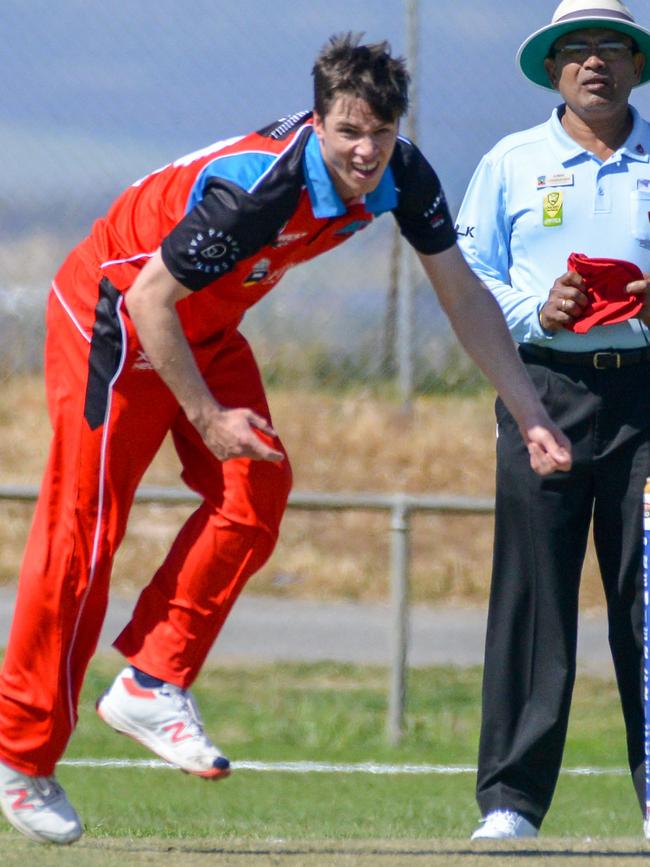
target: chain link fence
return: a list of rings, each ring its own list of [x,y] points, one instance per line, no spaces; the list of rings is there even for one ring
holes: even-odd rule
[[[363,32],[368,40],[388,39],[396,52],[407,55],[414,77],[414,112],[407,124],[441,176],[454,214],[479,156],[503,134],[544,119],[557,99],[524,81],[513,62],[522,38],[549,20],[556,0],[529,3],[507,0],[319,0],[297,6],[288,0],[268,4],[259,0],[197,0],[188,6],[175,0],[58,0],[1,0],[0,20],[4,41],[4,85],[0,92],[0,134],[3,156],[0,168],[0,367],[4,376],[40,366],[44,296],[64,252],[87,232],[92,221],[127,184],[161,164],[221,138],[258,128],[271,120],[311,105],[311,63],[330,34],[348,29]],[[386,215],[371,229],[316,262],[298,268],[247,317],[244,328],[254,346],[269,382],[302,381],[313,387],[395,381],[399,359],[390,284],[409,282],[413,295],[408,353],[413,353],[415,387],[421,392],[476,382],[476,373],[457,347],[433,294],[404,254],[395,262],[392,219]],[[642,111],[648,98],[642,89],[636,103]],[[632,9],[641,16],[645,10],[639,1]]]
[[[544,121],[558,98],[525,82],[513,61],[521,40],[550,19],[557,0],[354,0],[317,0],[299,5],[291,0],[195,0],[190,5],[176,0],[1,0],[0,7],[4,76],[0,96],[0,378],[3,385],[3,481],[37,481],[41,470],[24,470],[31,455],[45,455],[47,435],[41,384],[28,386],[19,374],[40,371],[45,295],[60,261],[122,189],[156,167],[217,140],[247,132],[311,104],[311,65],[329,35],[347,30],[362,32],[369,41],[388,39],[396,52],[407,56],[414,75],[414,111],[405,124],[438,171],[455,215],[476,162],[502,135]],[[315,489],[357,488],[370,478],[374,489],[491,494],[477,443],[490,450],[493,432],[488,400],[481,403],[481,425],[477,434],[474,404],[462,416],[457,402],[446,419],[441,408],[418,407],[413,427],[368,405],[361,420],[357,398],[344,399],[324,420],[329,396],[313,392],[357,386],[398,389],[401,359],[406,353],[413,365],[413,386],[420,394],[472,385],[480,378],[453,338],[433,293],[403,248],[396,258],[392,218],[384,216],[371,228],[325,256],[292,270],[269,296],[248,314],[243,324],[270,385],[304,385],[299,414],[309,417],[293,438],[310,472],[300,484]],[[385,526],[351,514],[342,525],[327,518],[293,520],[284,527],[285,544],[262,577],[263,587],[302,581],[305,587],[333,575],[338,592],[372,595],[387,560]],[[492,532],[480,519],[463,518],[461,525],[416,522],[412,544],[423,586],[416,598],[469,592],[488,570]],[[181,521],[176,514],[166,517],[154,510],[136,526],[120,572],[137,582],[139,564],[156,559],[151,547],[159,532],[161,557]],[[4,514],[0,582],[16,573],[26,515]],[[407,347],[395,321],[395,285],[411,292]],[[344,435],[360,446],[343,460],[322,441],[326,431],[338,443]],[[273,396],[274,411],[295,416],[296,398]],[[634,93],[634,103],[645,116],[650,115],[650,86]],[[349,538],[370,540],[361,561],[350,556]],[[629,0],[631,11],[650,24],[645,3]],[[450,417],[460,419],[458,443],[449,443]],[[164,484],[176,476],[173,468],[149,480]],[[412,444],[417,429],[425,430],[421,444]],[[434,464],[448,475],[428,476]],[[393,465],[386,461],[387,451],[398,453]],[[456,467],[458,448],[464,464]],[[439,433],[433,424],[442,415]]]

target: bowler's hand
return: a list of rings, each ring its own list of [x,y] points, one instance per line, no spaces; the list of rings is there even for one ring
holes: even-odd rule
[[[626,287],[626,292],[643,296],[643,306],[636,318],[640,319],[645,325],[650,326],[650,274],[644,273],[644,279],[631,282]]]
[[[570,442],[563,432],[547,418],[526,426],[521,430],[529,452],[531,468],[539,475],[544,476],[558,471],[563,472],[569,471],[572,465],[571,446]]]
[[[577,272],[569,271],[556,279],[551,289],[547,300],[539,311],[540,324],[546,331],[555,332],[565,327],[581,315],[583,308],[588,304],[588,299],[584,291],[584,280]]]
[[[271,437],[278,436],[266,419],[249,409],[245,408],[229,409],[215,405],[211,410],[193,421],[204,441],[212,453],[222,462],[234,458],[245,458],[275,462],[279,462],[284,458],[284,454],[268,445],[257,433],[257,430]]]

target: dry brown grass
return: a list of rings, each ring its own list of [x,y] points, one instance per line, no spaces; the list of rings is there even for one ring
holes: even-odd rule
[[[494,491],[494,423],[491,394],[419,398],[409,419],[392,402],[365,394],[335,396],[281,391],[269,394],[275,426],[281,433],[294,467],[296,490],[335,491],[365,491],[492,496]],[[389,515],[382,513],[311,513],[289,510],[284,520],[280,542],[270,561],[250,583],[251,590],[320,598],[379,599],[387,597]],[[412,518],[412,592],[413,600],[484,603],[489,579],[492,537],[492,517],[421,515]],[[37,377],[5,379],[0,410],[0,477],[2,484],[39,482],[49,436],[41,379]],[[164,555],[189,508],[137,505],[133,510],[129,530],[114,566],[114,586],[125,591],[141,587]],[[8,583],[16,577],[32,506],[0,501],[0,582]],[[146,484],[180,485],[178,462],[170,443],[166,443],[145,477]],[[598,607],[602,601],[594,555],[590,549],[583,584],[583,603]]]

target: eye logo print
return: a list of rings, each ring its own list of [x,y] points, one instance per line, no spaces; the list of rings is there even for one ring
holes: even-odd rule
[[[191,264],[196,269],[207,274],[219,275],[231,269],[239,257],[240,250],[236,240],[230,234],[210,228],[207,233],[200,231],[195,234],[190,241],[187,250]]]
[[[212,244],[212,245],[200,251],[201,256],[206,259],[217,259],[222,257],[227,251],[227,246],[222,242]]]

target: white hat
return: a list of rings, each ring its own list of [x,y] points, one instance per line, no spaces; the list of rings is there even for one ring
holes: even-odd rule
[[[517,53],[517,61],[524,75],[535,84],[553,90],[543,62],[549,55],[555,41],[566,33],[577,30],[593,28],[601,28],[620,32],[632,38],[648,59],[638,84],[644,83],[650,79],[650,32],[636,23],[631,13],[620,0],[562,0],[554,12],[551,23],[535,32],[524,41]]]

